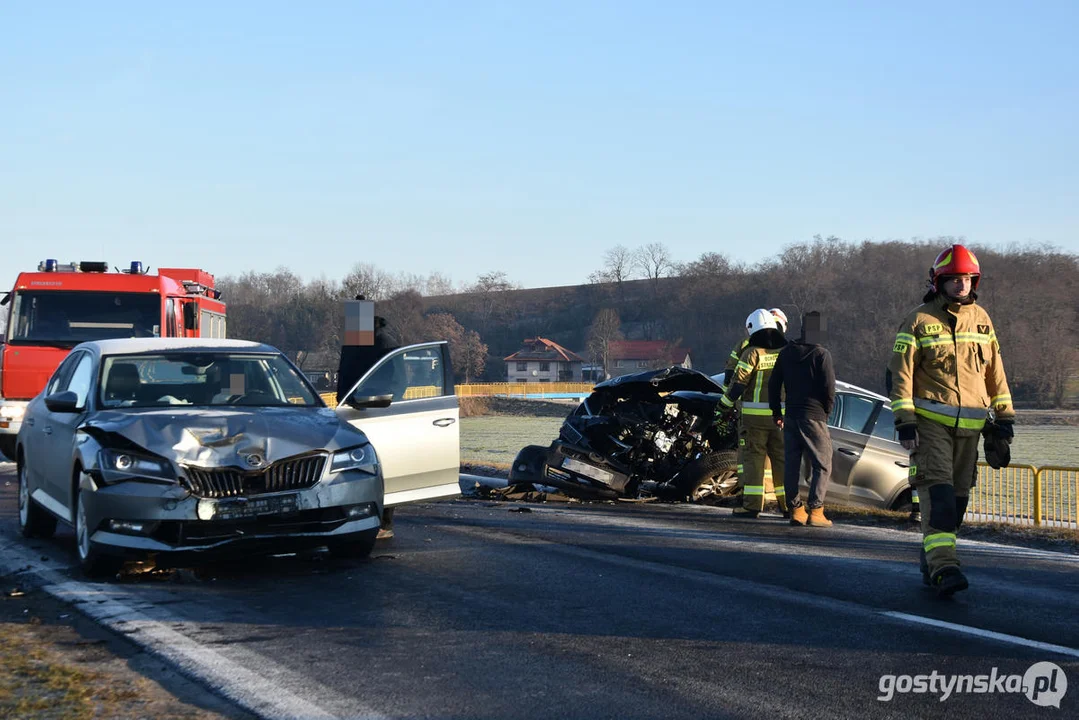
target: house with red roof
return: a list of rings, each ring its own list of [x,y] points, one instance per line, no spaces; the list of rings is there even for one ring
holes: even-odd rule
[[[584,358],[553,341],[542,337],[536,337],[525,340],[520,350],[504,358],[506,365],[507,378],[509,382],[581,382]]]

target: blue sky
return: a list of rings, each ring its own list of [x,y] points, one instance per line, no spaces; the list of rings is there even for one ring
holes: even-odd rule
[[[526,287],[583,283],[611,246],[663,242],[679,262],[713,251],[753,264],[818,233],[854,240],[964,235],[973,247],[1034,241],[1079,254],[1079,3],[1073,2],[463,2],[221,3],[3,3],[0,18],[0,286],[46,257],[202,267],[220,276],[287,266],[305,278],[340,278],[358,261],[392,272],[443,273],[457,285],[496,269]]]

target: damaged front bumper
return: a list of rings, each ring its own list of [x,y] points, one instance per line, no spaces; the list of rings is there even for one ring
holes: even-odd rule
[[[91,542],[101,553],[132,558],[154,554],[182,556],[265,550],[285,552],[325,545],[330,542],[348,542],[350,537],[378,530],[382,513],[383,486],[381,477],[347,470],[306,489],[221,499],[195,497],[182,485],[138,480],[131,480],[110,485],[100,484],[87,474],[81,480]]]

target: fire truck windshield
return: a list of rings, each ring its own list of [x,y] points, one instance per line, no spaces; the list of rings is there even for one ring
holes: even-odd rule
[[[157,293],[126,293],[58,290],[54,291],[19,291],[15,295],[7,336],[10,345],[50,345],[71,347],[82,342],[102,339],[136,337],[152,337],[161,335],[161,299]]]

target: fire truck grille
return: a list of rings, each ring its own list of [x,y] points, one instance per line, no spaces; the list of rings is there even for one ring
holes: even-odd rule
[[[206,498],[222,498],[252,495],[309,488],[320,480],[325,463],[325,456],[318,455],[279,461],[259,472],[244,471],[234,468],[210,469],[185,467],[186,483],[194,496]]]

